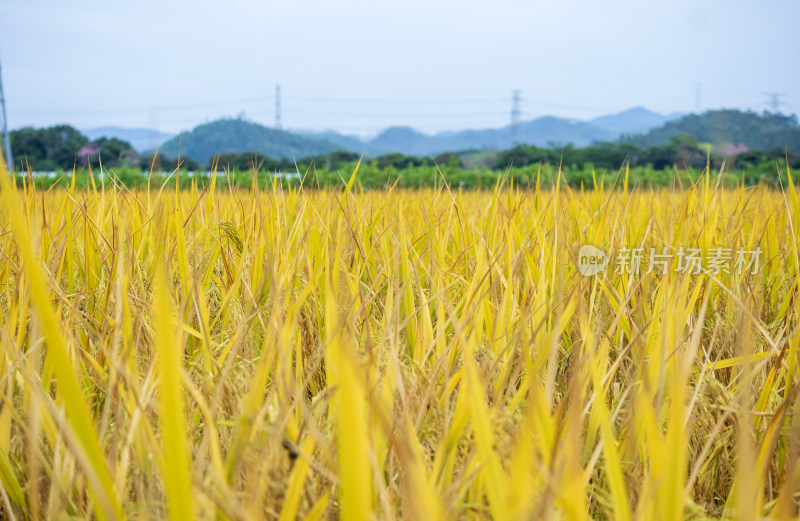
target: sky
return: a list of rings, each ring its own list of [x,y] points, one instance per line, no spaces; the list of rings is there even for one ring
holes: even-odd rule
[[[425,132],[509,125],[514,89],[519,91],[522,121],[546,115],[586,119],[640,105],[664,114],[721,108],[767,110],[768,92],[779,92],[785,114],[800,112],[800,42],[798,36],[800,2],[793,0],[667,0],[454,1],[412,0],[391,3],[372,0],[308,1],[187,1],[3,0],[0,4],[0,63],[10,128],[68,123],[78,128],[117,126],[176,132],[222,117],[243,117],[272,127],[275,121],[275,87],[280,84],[282,128],[293,130],[333,130],[366,136],[392,125],[408,125]]]

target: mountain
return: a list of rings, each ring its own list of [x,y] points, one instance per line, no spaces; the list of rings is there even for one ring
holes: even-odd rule
[[[750,111],[745,112],[727,109],[711,111],[701,114],[691,114],[677,120],[667,122],[663,126],[653,129],[646,133],[631,137],[628,141],[642,147],[666,144],[673,136],[686,133],[701,143],[710,143],[719,147],[743,145],[751,149],[767,150],[786,147],[791,150],[800,151],[800,127],[796,117],[766,112],[760,114]]]
[[[310,131],[298,131],[297,133],[306,137],[317,140],[327,141],[337,146],[340,150],[358,152],[358,153],[363,152],[366,143],[356,136],[348,135],[337,132],[333,130],[320,131],[322,132]]]
[[[580,147],[603,141],[617,141],[621,135],[641,132],[662,124],[672,118],[639,107],[586,121],[547,116],[520,123],[514,130],[510,125],[500,128],[441,132],[434,134],[426,134],[409,127],[390,127],[368,141],[333,131],[315,132],[293,132],[276,130],[240,119],[225,119],[201,125],[182,136],[181,154],[203,163],[218,153],[258,152],[273,158],[298,158],[327,153],[334,150],[363,153],[370,157],[396,152],[410,155],[431,156],[446,152],[473,150],[499,150],[511,148],[517,143],[541,146],[565,146],[569,144]],[[178,138],[174,137],[161,146],[163,156],[174,158],[178,152]]]
[[[510,148],[519,143],[541,146],[555,145],[562,146],[569,144],[580,147],[601,141],[616,141],[621,135],[639,133],[660,126],[669,121],[678,118],[679,114],[665,115],[659,114],[640,107],[636,107],[619,113],[600,117],[587,121],[546,116],[520,123],[514,134],[510,126],[494,129],[448,131],[430,135],[424,134],[408,127],[394,127],[387,129],[366,144],[367,155],[377,155],[394,152],[417,155],[432,155],[449,151],[500,149]]]
[[[597,117],[589,121],[590,124],[596,127],[604,129],[617,134],[638,134],[663,125],[669,121],[680,118],[683,115],[676,113],[669,115],[663,115],[649,110],[643,107],[634,107],[619,113]]]
[[[436,137],[424,134],[410,127],[390,127],[380,133],[366,144],[366,151],[368,155],[380,155],[395,152],[399,152],[408,155],[428,155],[437,153],[440,147],[436,145]]]
[[[201,125],[180,136],[180,154],[204,163],[219,153],[234,153],[257,152],[271,158],[299,158],[328,153],[341,148],[331,141],[303,136],[291,132],[269,128],[241,119],[223,119]],[[163,144],[160,150],[165,157],[176,158],[179,150],[179,137],[176,136]]]
[[[570,143],[577,147],[589,145],[594,142],[614,140],[618,137],[617,133],[598,127],[589,122],[546,116],[520,125],[514,142],[544,146],[551,144],[558,146],[564,146]]]
[[[547,116],[530,121],[519,123],[515,134],[510,126],[494,129],[472,130],[442,132],[432,135],[424,134],[408,127],[393,127],[386,130],[370,141],[366,148],[368,155],[379,155],[392,152],[399,152],[412,155],[435,155],[443,152],[454,151],[510,148],[519,143],[546,146],[551,143],[561,146],[571,143],[576,146],[585,146],[597,141],[616,140],[618,134],[581,121]]]
[[[143,128],[126,128],[109,126],[86,129],[82,129],[81,133],[91,141],[104,137],[109,138],[116,138],[129,143],[138,152],[144,152],[160,145],[175,136],[174,134],[166,133],[155,130]]]

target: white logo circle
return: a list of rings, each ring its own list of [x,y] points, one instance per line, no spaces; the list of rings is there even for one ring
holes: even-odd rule
[[[605,251],[590,245],[583,245],[580,249],[578,257],[578,269],[581,274],[585,276],[592,276],[605,270],[608,265],[608,257]]]

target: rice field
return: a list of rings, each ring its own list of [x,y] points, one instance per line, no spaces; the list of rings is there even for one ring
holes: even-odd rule
[[[231,189],[212,177],[203,188],[130,190],[109,182],[89,189],[14,187],[6,171],[0,171],[0,349],[0,519],[125,519],[220,520],[421,519],[572,520],[797,519],[800,472],[800,410],[798,406],[798,226],[800,199],[790,183],[784,192],[763,186],[723,188],[712,171],[690,186],[653,191],[629,186],[623,171],[617,187],[577,191],[566,186],[517,186],[501,180],[493,190],[434,189],[362,191],[354,176],[343,190],[311,190],[300,187]],[[607,256],[607,265],[589,277],[580,272],[582,246],[591,244]],[[687,265],[688,250],[701,262]]]

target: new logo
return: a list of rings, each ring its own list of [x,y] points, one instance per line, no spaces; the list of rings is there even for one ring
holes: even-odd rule
[[[609,262],[608,257],[605,251],[590,245],[583,245],[580,249],[578,257],[578,269],[581,274],[585,276],[592,276],[605,270]]]

